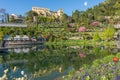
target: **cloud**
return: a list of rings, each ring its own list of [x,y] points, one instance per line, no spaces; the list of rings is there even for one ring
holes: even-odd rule
[[[88,4],[88,2],[84,2],[84,6],[87,6]]]

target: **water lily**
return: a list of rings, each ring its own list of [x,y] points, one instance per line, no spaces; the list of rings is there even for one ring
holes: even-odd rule
[[[7,74],[8,73],[8,69],[4,70],[4,73]]]
[[[21,71],[21,74],[24,75],[24,71]]]
[[[13,70],[13,72],[15,72],[17,68],[16,65]]]

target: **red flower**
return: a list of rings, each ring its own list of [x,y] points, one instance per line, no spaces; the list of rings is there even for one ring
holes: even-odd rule
[[[115,57],[113,59],[114,62],[118,62],[119,60],[119,58]]]

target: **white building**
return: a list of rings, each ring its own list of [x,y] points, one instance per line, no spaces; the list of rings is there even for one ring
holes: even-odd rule
[[[11,14],[10,17],[11,19],[12,16],[16,19],[19,17],[15,14]]]
[[[13,22],[18,23],[25,23],[25,17],[21,15],[11,14],[9,17],[10,21],[13,17],[15,21]]]

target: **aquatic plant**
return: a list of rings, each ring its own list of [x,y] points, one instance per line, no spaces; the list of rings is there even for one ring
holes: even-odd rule
[[[0,78],[0,80],[33,80],[33,76],[30,75],[29,77],[27,74],[24,73],[26,72],[22,71],[21,72],[22,77],[20,77],[8,76],[9,69],[5,69],[3,74]],[[15,66],[14,69],[11,71],[15,72],[17,68]]]

